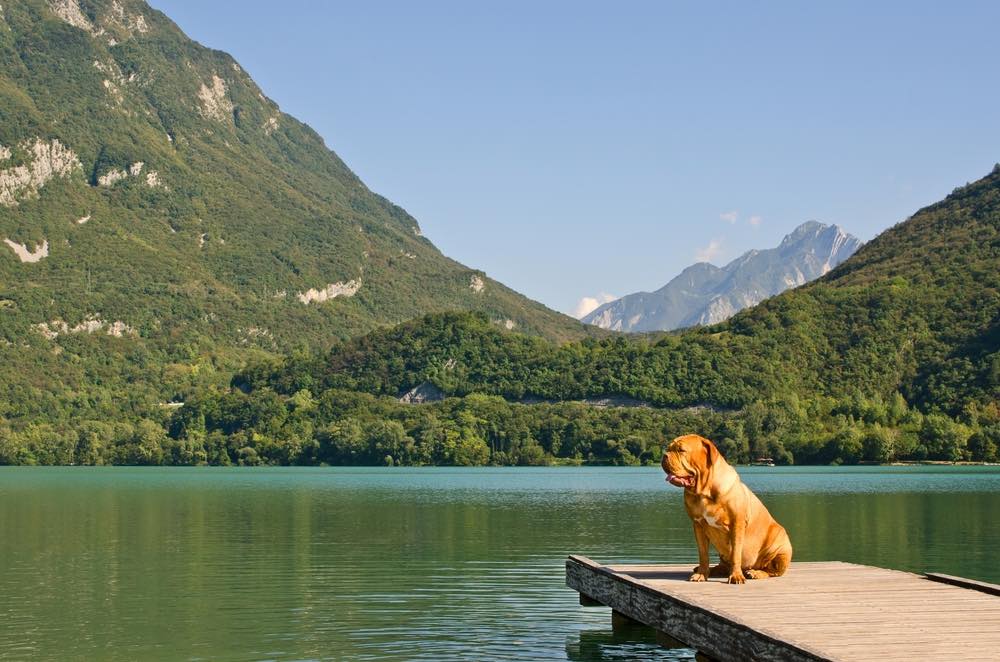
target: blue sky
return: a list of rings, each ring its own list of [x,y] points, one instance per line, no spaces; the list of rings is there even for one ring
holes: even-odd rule
[[[770,247],[806,219],[835,223],[866,240],[963,184],[985,175],[1000,158],[1000,87],[997,73],[1000,2],[697,3],[693,2],[385,2],[151,0],[202,44],[231,53],[283,110],[310,124],[370,187],[407,209],[441,251],[560,311],[573,312],[582,299],[656,289],[698,258],[722,264],[748,249]]]

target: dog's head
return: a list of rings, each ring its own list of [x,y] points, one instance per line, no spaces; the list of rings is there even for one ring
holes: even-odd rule
[[[699,490],[708,483],[710,474],[713,466],[720,458],[719,452],[711,441],[698,435],[691,434],[678,437],[671,442],[662,456],[661,465],[667,475],[666,479],[670,484],[692,490]]]

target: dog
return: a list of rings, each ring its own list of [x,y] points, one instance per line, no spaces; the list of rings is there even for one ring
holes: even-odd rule
[[[729,584],[744,584],[745,578],[758,579],[781,576],[789,567],[792,556],[791,542],[784,528],[775,521],[759,498],[742,482],[736,471],[724,458],[711,441],[698,435],[689,434],[678,437],[671,442],[662,456],[661,466],[667,475],[666,481],[675,486],[683,487],[685,508],[692,521],[698,549],[698,564],[689,580],[695,582],[705,581],[710,577],[728,577]],[[718,551],[721,563],[709,569],[709,542]]]

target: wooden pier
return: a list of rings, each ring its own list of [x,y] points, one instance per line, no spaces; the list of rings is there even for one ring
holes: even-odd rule
[[[749,581],[743,585],[728,585],[723,578],[697,584],[687,581],[694,565],[601,565],[584,556],[570,556],[566,563],[566,584],[580,593],[581,604],[609,606],[616,626],[636,622],[656,629],[661,644],[694,648],[704,658],[719,660],[1000,660],[1000,586],[944,575],[923,575],[839,562],[795,562],[784,577]]]

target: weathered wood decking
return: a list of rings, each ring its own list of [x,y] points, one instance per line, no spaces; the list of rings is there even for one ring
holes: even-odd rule
[[[633,620],[653,628],[716,660],[1000,660],[1000,587],[943,575],[928,577],[905,572],[839,562],[793,563],[786,576],[729,586],[721,578],[702,583],[687,582],[694,565],[602,565],[582,556],[570,556],[566,563],[566,585],[580,592],[582,604],[596,601]]]

